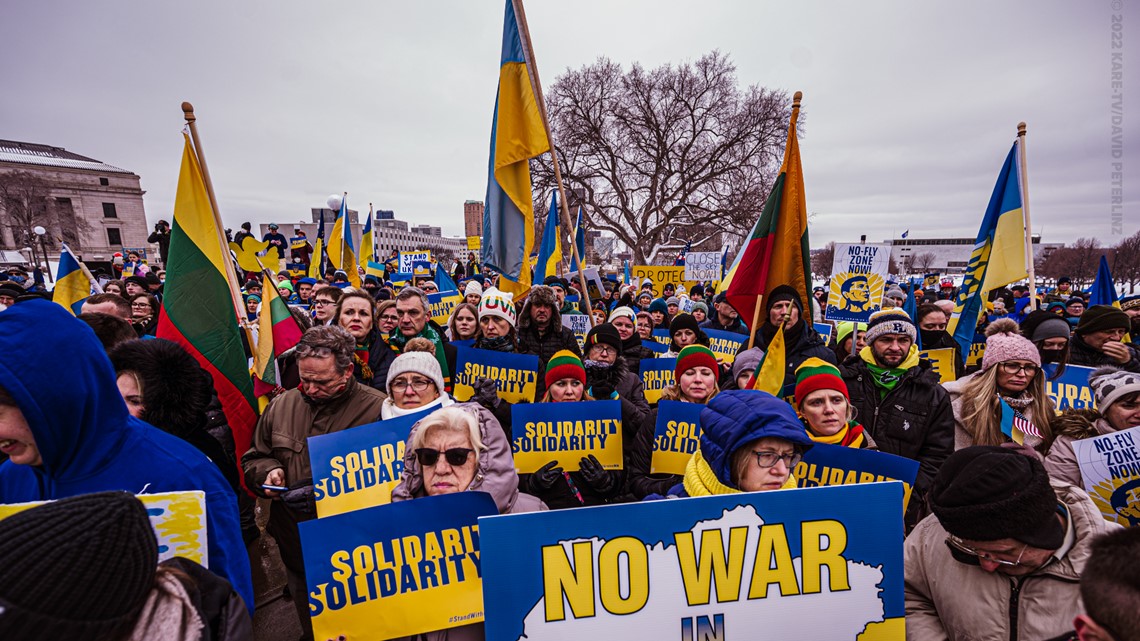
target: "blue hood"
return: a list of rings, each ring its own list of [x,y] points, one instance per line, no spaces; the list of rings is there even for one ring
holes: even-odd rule
[[[722,483],[732,486],[732,453],[746,444],[764,437],[778,437],[799,445],[805,451],[813,445],[802,422],[788,403],[765,392],[757,390],[732,390],[718,393],[700,413],[701,430],[700,447],[702,456]]]

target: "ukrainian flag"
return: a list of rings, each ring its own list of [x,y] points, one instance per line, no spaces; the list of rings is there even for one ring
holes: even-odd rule
[[[543,237],[535,267],[534,282],[541,282],[547,277],[556,275],[558,266],[562,260],[562,256],[559,229],[559,214],[556,190],[552,195]]]
[[[55,286],[53,290],[52,300],[69,310],[74,315],[79,315],[82,304],[91,294],[91,283],[77,259],[65,243],[61,251]]]
[[[317,236],[314,243],[314,250],[311,256],[311,261],[308,273],[308,277],[318,279],[324,277],[323,268],[322,270],[325,259],[325,222],[323,208],[320,214],[319,223]]]
[[[1020,163],[1018,142],[1016,140],[1003,165],[983,219],[958,297],[947,330],[959,345],[963,354],[969,353],[977,322],[984,306],[984,292],[1027,278],[1027,269],[1025,240],[1026,236],[1019,176]]]
[[[353,244],[351,230],[348,224],[347,198],[341,200],[341,207],[333,226],[328,240],[327,253],[331,262],[336,269],[344,270],[347,274],[350,283],[355,287],[360,287],[361,283],[358,270],[358,264]]]
[[[1114,281],[1105,256],[1100,257],[1098,272],[1091,289],[1090,296],[1089,305],[1105,305],[1120,308],[1120,306],[1115,288]]]
[[[585,232],[582,218],[583,214],[582,207],[579,206],[576,219],[575,228],[575,242],[579,258],[583,263],[586,259],[586,251]]]
[[[366,222],[362,232],[361,249],[359,259],[359,264],[366,265],[375,258],[375,252],[373,230],[373,212],[371,203],[370,203],[368,219]]]
[[[501,274],[499,288],[519,296],[529,290],[532,280],[527,260],[533,250],[534,240],[534,218],[529,160],[551,150],[529,75],[517,18],[511,0],[506,3],[498,88],[491,135],[488,182],[481,248],[482,262]]]

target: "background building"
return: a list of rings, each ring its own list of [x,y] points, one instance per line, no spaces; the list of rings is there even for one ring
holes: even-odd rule
[[[482,231],[484,208],[484,204],[482,201],[470,200],[466,200],[464,206],[465,236],[469,237],[474,236],[482,237]]]
[[[975,244],[975,238],[957,238],[946,237],[925,239],[913,238],[888,240],[892,246],[891,257],[902,270],[910,273],[927,272],[938,272],[950,274],[959,274],[964,273]],[[1064,247],[1064,243],[1041,243],[1040,235],[1033,235],[1032,240],[1035,261],[1045,258],[1054,250]]]
[[[466,239],[462,237],[443,237],[439,226],[419,225],[410,228],[407,222],[396,218],[393,210],[377,210],[374,215],[373,234],[378,256],[386,259],[393,250],[399,251],[432,250],[434,257],[446,259],[466,255]],[[288,238],[295,235],[294,230],[299,228],[304,231],[310,243],[314,243],[319,225],[320,215],[324,212],[326,240],[331,232],[337,213],[326,208],[311,208],[311,222],[288,223],[276,221],[280,227],[279,232]],[[358,210],[348,210],[349,226],[358,257],[364,223],[359,221]],[[268,224],[260,224],[259,229],[260,239],[268,232]]]
[[[131,249],[145,253],[147,261],[153,264],[158,262],[157,246],[145,242],[151,230],[146,221],[140,177],[133,172],[50,145],[4,140],[0,140],[0,250],[19,251],[29,260],[34,226],[42,226],[47,230],[42,243],[36,242],[37,254],[44,245],[51,261],[58,260],[60,242],[65,241],[93,271],[104,270],[110,273],[113,253]]]

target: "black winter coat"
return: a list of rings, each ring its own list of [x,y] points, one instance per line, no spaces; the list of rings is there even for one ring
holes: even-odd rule
[[[964,360],[961,354],[961,348],[949,333],[945,331],[938,332],[937,340],[931,341],[924,339],[921,346],[923,350],[929,350],[950,348],[954,350],[954,360],[956,379],[965,376],[965,369]]]
[[[398,354],[377,332],[373,330],[369,352],[368,364],[373,374],[372,380],[363,380],[361,366],[354,362],[353,367],[353,372],[358,382],[362,383],[380,391],[386,393],[386,386],[388,370]]]
[[[630,371],[623,360],[619,358],[610,370],[610,374],[607,380],[617,392],[622,404],[623,432],[629,432],[639,426],[650,410],[645,398],[642,380],[639,374]],[[591,389],[596,385],[602,382],[599,375],[587,367],[587,389],[591,396],[598,397]]]
[[[644,346],[639,336],[636,333],[624,342],[623,340],[621,358],[625,363],[628,370],[633,373],[640,374],[640,366],[641,360],[653,358],[657,356],[655,352]]]
[[[783,387],[794,386],[796,381],[796,369],[808,358],[815,357],[832,364],[838,365],[835,353],[809,323],[802,321],[803,328],[799,338],[793,343],[785,343],[785,350],[786,372]],[[769,340],[764,337],[762,330],[757,330],[755,342],[755,346],[767,352]],[[738,355],[749,348],[746,341],[741,346],[737,353]]]
[[[538,355],[539,359],[538,378],[536,392],[536,399],[541,398],[545,391],[545,385],[544,376],[547,363],[554,354],[562,350],[569,350],[581,358],[582,354],[577,340],[572,330],[560,324],[556,326],[552,322],[545,333],[540,333],[539,329],[532,323],[518,331],[518,353]]]
[[[1103,353],[1090,347],[1080,336],[1074,335],[1069,346],[1070,351],[1068,364],[1076,366],[1091,367],[1095,368],[1108,365],[1134,373],[1140,373],[1140,353],[1134,345],[1126,344],[1131,353],[1130,361],[1126,364],[1120,364]]]
[[[650,474],[654,437],[658,415],[658,408],[654,407],[646,416],[632,438],[627,438],[625,460],[627,481],[626,486],[628,492],[635,500],[640,501],[650,494],[666,495],[671,488],[684,480],[681,475],[665,474]]]

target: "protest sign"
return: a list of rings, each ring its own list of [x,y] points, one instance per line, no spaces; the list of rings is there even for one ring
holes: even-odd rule
[[[466,239],[467,243],[467,247],[469,251],[479,251],[481,247],[481,236],[467,236]]]
[[[414,276],[410,269],[406,272],[397,272],[390,274],[389,279],[395,287],[401,287],[412,281]]]
[[[406,273],[410,274],[414,272],[415,263],[420,262],[426,262],[430,264],[431,260],[431,250],[420,250],[422,251],[407,252],[401,251],[398,255],[398,271],[402,273]]]
[[[906,509],[919,468],[917,461],[879,451],[817,443],[805,455],[793,472],[798,487],[809,487],[862,484],[886,481],[901,481],[904,487],[902,507]]]
[[[830,286],[825,314],[827,320],[867,322],[871,314],[879,309],[884,292],[885,280],[888,270],[891,249],[889,244],[835,244]]]
[[[649,277],[652,283],[652,290],[654,297],[662,297],[664,284],[671,283],[675,286],[682,285],[689,291],[698,281],[685,279],[685,266],[643,266],[631,266],[631,275],[639,281]]]
[[[408,415],[359,426],[333,433],[310,437],[308,443],[317,513],[320,518],[390,502],[391,491],[398,483],[404,467],[404,457],[407,437],[414,423],[439,407],[433,407]]]
[[[934,370],[939,376],[941,383],[950,382],[956,380],[956,373],[954,364],[955,358],[955,353],[953,348],[939,348],[941,349],[923,350],[919,352],[919,356],[928,360]]]
[[[427,294],[430,310],[430,314],[433,321],[442,326],[446,326],[452,311],[456,305],[463,301],[463,297],[458,291],[452,290]]]
[[[1083,480],[1084,487],[1106,520],[1128,527],[1140,526],[1140,426],[1087,439],[1073,441],[1073,447]]]
[[[658,406],[650,468],[650,473],[683,474],[688,461],[699,446],[699,438],[701,433],[699,416],[704,404],[667,400],[662,400]]]
[[[714,354],[719,362],[730,365],[734,362],[737,353],[748,338],[746,335],[721,330],[703,329],[710,340],[709,348]]]
[[[473,385],[478,378],[487,378],[497,382],[499,398],[511,403],[517,403],[522,401],[534,403],[535,399],[539,360],[537,355],[498,352],[467,347],[457,347],[456,371],[453,376],[453,396],[455,400],[463,402],[470,400],[474,393]]]
[[[896,482],[724,495],[480,518],[487,639],[669,639],[681,631],[681,640],[750,639],[904,640],[902,484]]]
[[[191,560],[205,567],[209,565],[207,519],[205,504],[205,493],[201,491],[182,491],[165,493],[135,495],[145,507],[158,544],[158,563],[178,556]],[[51,502],[46,500],[12,504],[0,504],[0,520],[22,511]]]
[[[578,402],[521,404],[512,406],[512,449],[516,469],[520,474],[533,473],[549,461],[557,459],[565,472],[578,471],[580,459],[593,454],[605,469],[622,470],[622,430],[621,401],[615,400]]]
[[[646,348],[656,354],[665,354],[669,349],[667,344],[659,342],[654,339],[642,339],[641,344]]]
[[[830,323],[813,323],[813,327],[823,340],[824,344],[830,344],[831,337],[834,329]],[[746,335],[745,339],[747,339]]]
[[[604,286],[601,278],[596,268],[586,268],[584,272],[587,285],[587,294],[592,302],[600,300],[604,290]],[[567,277],[568,281],[577,287],[580,287],[580,281],[577,271],[571,271]]]
[[[669,345],[672,341],[668,328],[656,328],[652,330],[652,336],[654,340],[665,345]]]
[[[561,316],[562,325],[572,330],[578,342],[580,349],[584,346],[584,342],[591,328],[590,323],[590,316],[583,314],[565,314]]]
[[[314,635],[317,639],[394,639],[483,621],[480,539],[477,517],[498,513],[492,496],[483,492],[462,492],[388,504],[299,523]]]
[[[1070,365],[1066,365],[1064,372],[1055,380],[1051,380],[1057,368],[1055,363],[1044,364],[1043,370],[1046,378],[1046,394],[1052,399],[1055,409],[1059,410],[1072,409],[1091,409],[1095,407],[1095,399],[1091,388],[1088,383],[1088,378],[1095,368]]]
[[[719,281],[721,277],[722,252],[686,252],[683,276],[685,281]]]
[[[651,359],[641,359],[640,364],[640,374],[642,379],[645,399],[651,405],[659,401],[662,391],[668,386],[674,384],[674,371],[676,364],[677,358],[655,358]]]
[[[452,346],[459,347],[472,347],[476,339],[461,339],[459,340],[455,340],[449,341]]]
[[[986,345],[984,335],[979,334],[975,334],[973,341],[966,359],[966,367],[972,367],[980,364],[985,351]]]

